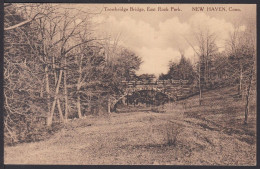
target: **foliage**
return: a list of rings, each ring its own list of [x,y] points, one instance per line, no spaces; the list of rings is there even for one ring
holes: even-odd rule
[[[142,74],[136,77],[136,79],[140,81],[143,81],[150,82],[154,81],[156,77],[155,76],[154,74]]]
[[[113,95],[114,94],[118,94],[123,92],[124,87],[121,82],[124,80],[129,80],[127,81],[133,80],[133,79],[136,75],[135,76],[135,71],[137,71],[142,63],[140,57],[131,51],[127,49],[122,48],[120,49],[119,47],[118,55],[113,57],[112,60],[107,62],[106,66],[104,67],[103,72],[102,83],[104,91],[105,91]]]
[[[159,78],[161,80],[173,79],[174,80],[188,80],[193,83],[194,77],[195,71],[194,73],[193,67],[190,61],[183,56],[185,55],[182,55],[180,60],[178,64],[174,62],[170,61],[169,64],[169,69],[167,74],[161,74]]]

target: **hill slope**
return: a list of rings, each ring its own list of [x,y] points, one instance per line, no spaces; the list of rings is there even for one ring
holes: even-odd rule
[[[47,140],[34,143],[25,143],[11,147],[5,147],[5,164],[130,164],[143,164],[147,165],[152,164],[169,165],[256,165],[256,117],[255,104],[251,104],[251,112],[248,125],[243,125],[243,104],[241,100],[233,97],[235,91],[231,88],[226,88],[219,90],[215,90],[204,93],[202,106],[198,106],[198,95],[176,103],[170,103],[159,108],[164,109],[165,113],[143,112],[136,112],[116,114],[114,113],[108,116],[99,117],[89,116],[82,119],[77,119],[73,120],[60,131]]]

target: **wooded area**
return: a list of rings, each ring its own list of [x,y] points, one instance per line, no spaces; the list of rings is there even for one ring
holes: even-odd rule
[[[28,135],[45,123],[43,118],[47,116],[46,125],[51,126],[54,120],[61,119],[58,121],[66,123],[69,118],[81,118],[90,112],[97,113],[103,108],[107,112],[107,99],[110,95],[122,92],[120,86],[120,82],[135,72],[141,63],[141,59],[129,50],[119,46],[106,37],[99,38],[95,36],[93,26],[91,19],[92,15],[98,15],[75,9],[67,9],[50,4],[34,4],[30,6],[26,5],[10,5],[5,8],[5,39],[4,50],[5,102],[5,140],[11,139],[13,143],[25,139]],[[75,21],[75,16],[79,16],[82,18]]]
[[[129,49],[118,45],[118,40],[110,37],[99,37],[95,32],[95,22],[91,19],[100,14],[84,10],[63,8],[59,5],[47,4],[5,4],[4,31],[4,96],[5,100],[4,123],[5,144],[12,144],[27,141],[34,141],[34,134],[43,131],[50,131],[55,122],[63,123],[69,123],[69,119],[80,118],[91,114],[110,113],[110,100],[114,97],[124,93],[124,87],[121,81],[129,81],[147,79],[151,76],[146,74],[138,76],[136,72],[142,63],[142,59],[135,53]],[[217,34],[208,30],[194,30],[193,36],[186,40],[193,49],[197,58],[195,62],[185,58],[184,52],[180,50],[181,59],[178,63],[170,62],[168,73],[160,75],[159,80],[186,80],[198,89],[199,105],[205,91],[226,86],[237,86],[237,96],[243,100],[245,112],[244,124],[246,124],[250,112],[249,108],[250,96],[256,87],[256,26],[252,24],[244,31],[240,31],[238,26],[235,31],[231,32],[224,51],[219,52],[216,44]]]

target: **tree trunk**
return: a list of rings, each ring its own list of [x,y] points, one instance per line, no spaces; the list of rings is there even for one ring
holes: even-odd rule
[[[246,97],[245,112],[245,118],[244,123],[247,124],[249,109],[249,100],[251,87],[252,81],[253,71],[253,67],[250,72],[249,81],[249,83],[247,89]]]
[[[81,86],[82,71],[82,57],[80,54],[79,63],[79,76],[77,84],[77,102],[76,104],[78,112],[78,117],[81,118],[82,118],[81,108],[80,99],[80,92],[79,94]]]
[[[65,122],[67,122],[68,118],[68,106],[69,108],[68,104],[68,100],[67,85],[67,72],[65,69],[64,74],[64,89],[65,103]],[[67,66],[66,57],[65,58],[65,66]]]
[[[208,87],[208,58],[207,57],[209,56],[206,56],[205,66],[205,70],[204,74],[206,85],[204,86]]]
[[[43,98],[43,93],[44,87],[44,83],[41,84],[40,93],[40,97]],[[43,82],[44,82],[44,81],[43,80]]]
[[[111,104],[110,101],[110,95],[108,93],[108,111],[109,115],[111,110],[110,109]]]
[[[202,101],[202,94],[201,85],[199,88],[199,104],[201,107]]]
[[[90,92],[88,99],[89,97],[88,102],[88,112],[94,113],[90,111],[93,110],[91,108],[91,98],[92,96]]]
[[[97,104],[96,111],[96,115],[100,116],[98,115],[100,115],[100,110],[99,112],[100,107],[100,103],[101,99],[100,101],[100,95],[98,93],[97,96],[98,100],[97,98],[97,102],[96,106]]]
[[[201,65],[199,62],[199,104],[201,107],[202,99],[202,93],[201,80]]]
[[[241,94],[242,89],[242,85],[243,73],[241,68],[240,70],[239,83],[238,95],[240,96]]]
[[[59,77],[56,88],[55,93],[54,100],[52,104],[51,110],[47,120],[47,126],[51,126],[52,125],[52,121],[55,108],[56,103],[57,101],[57,97],[59,93],[60,84],[63,71],[61,70],[60,69]]]
[[[244,124],[247,124],[248,117],[249,107],[248,106],[249,102],[249,98],[250,97],[246,96],[246,100],[245,111],[245,115]]]
[[[56,58],[52,57],[52,63],[53,73],[55,81],[55,87],[57,83],[57,76],[56,72],[55,59]]]
[[[52,122],[51,121],[52,117],[51,116],[51,112],[50,103],[51,105],[50,101],[51,103],[50,98],[50,92],[49,83],[49,79],[48,68],[46,64],[45,69],[45,77],[46,85],[47,99],[48,113],[47,118],[47,122],[46,122],[48,126],[50,126]]]
[[[78,117],[81,118],[82,118],[81,107],[80,100],[80,96],[78,93],[77,99],[77,103],[76,104],[78,113]]]
[[[60,119],[63,124],[64,120],[64,119],[62,111],[60,104],[60,100],[58,97],[57,101],[57,105],[59,113]]]
[[[61,99],[57,98],[57,103],[56,101],[58,109],[61,122],[65,122],[64,121],[62,110],[60,104],[60,100]],[[53,69],[54,73],[53,71],[55,82],[55,87],[57,84],[57,80],[56,67],[55,62],[55,58],[53,55],[52,59]]]
[[[128,94],[127,92],[126,103],[127,101],[127,107],[129,104]]]

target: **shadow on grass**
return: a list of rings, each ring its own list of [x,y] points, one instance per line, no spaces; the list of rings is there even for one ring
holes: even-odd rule
[[[120,146],[120,149],[135,150],[168,150],[175,149],[176,147],[176,145],[168,144],[169,143],[157,144],[148,143],[150,144],[145,144],[131,145],[127,144],[129,145],[124,145]]]

